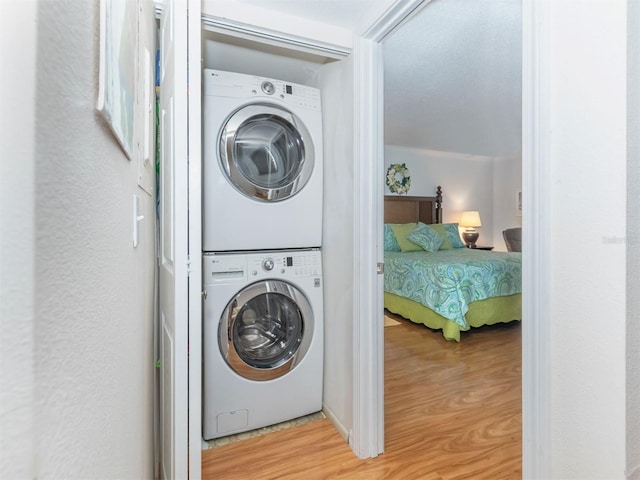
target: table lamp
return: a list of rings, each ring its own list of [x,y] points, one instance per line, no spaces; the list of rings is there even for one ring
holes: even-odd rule
[[[479,233],[476,229],[482,226],[480,216],[478,211],[465,211],[462,215],[459,224],[460,226],[465,228],[465,230],[462,234],[463,239],[468,248],[475,248]]]

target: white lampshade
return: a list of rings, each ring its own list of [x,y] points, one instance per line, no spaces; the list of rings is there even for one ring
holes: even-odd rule
[[[460,227],[469,227],[474,228],[481,227],[482,225],[479,213],[478,211],[464,211],[459,222]]]

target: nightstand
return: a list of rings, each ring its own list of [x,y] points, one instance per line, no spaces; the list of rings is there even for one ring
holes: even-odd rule
[[[482,250],[489,251],[493,250],[494,247],[492,246],[477,246],[473,247],[466,247],[469,248],[477,250]]]

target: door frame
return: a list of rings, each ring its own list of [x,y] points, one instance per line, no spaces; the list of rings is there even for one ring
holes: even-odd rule
[[[187,76],[188,104],[188,232],[188,243],[187,270],[189,278],[188,287],[188,425],[188,478],[201,479],[202,424],[202,258],[202,202],[201,129],[201,85],[202,81],[201,56],[201,41],[202,17],[200,0],[188,0],[187,19],[187,31],[188,37],[187,46],[189,66]]]
[[[383,205],[382,172],[384,153],[384,91],[382,42],[400,26],[427,7],[431,0],[400,0],[367,31],[356,44],[354,66],[357,89],[355,108],[354,225],[354,248],[359,254],[354,266],[354,301],[354,371],[352,448],[360,458],[375,457],[384,450],[384,369],[382,289],[375,265],[382,261],[382,220]],[[549,98],[548,77],[550,49],[546,28],[550,24],[547,1],[523,0],[522,81],[522,109],[523,219],[525,248],[523,252],[522,405],[522,430],[523,478],[547,478],[550,471],[549,367],[550,363],[549,339],[550,313],[546,293],[550,284],[550,204],[544,191],[549,179],[549,115],[546,107]],[[374,318],[375,329],[370,328]]]

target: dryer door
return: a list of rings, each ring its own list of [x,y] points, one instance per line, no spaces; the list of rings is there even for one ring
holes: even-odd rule
[[[247,379],[264,381],[281,377],[296,367],[309,349],[313,333],[313,314],[311,306],[305,295],[294,286],[284,281],[272,280],[264,280],[247,286],[232,299],[223,312],[218,331],[219,345],[223,358],[234,371]]]
[[[297,116],[285,109],[273,104],[252,104],[239,109],[229,117],[220,134],[219,147],[221,166],[231,184],[240,192],[250,198],[261,201],[271,202],[284,200],[293,196],[303,188],[311,176],[314,166],[314,150],[311,137],[307,129]]]

